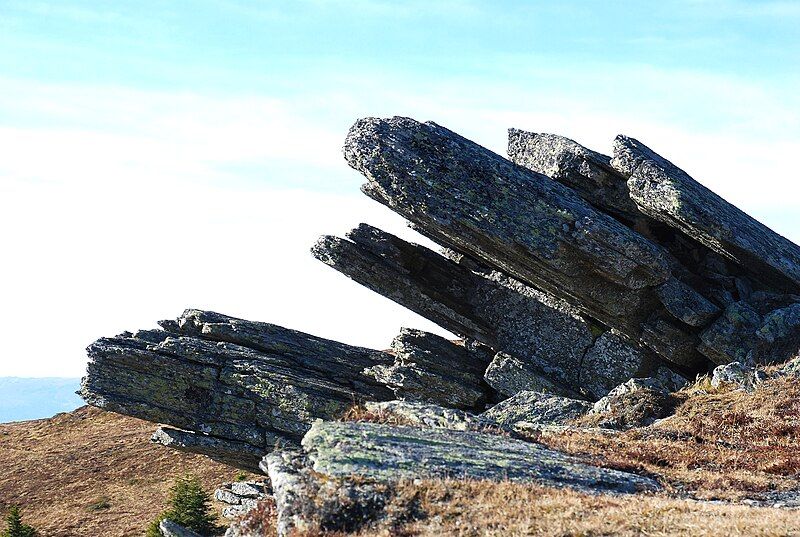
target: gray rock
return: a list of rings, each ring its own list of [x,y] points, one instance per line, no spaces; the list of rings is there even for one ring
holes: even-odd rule
[[[745,365],[739,362],[732,362],[732,363],[718,366],[714,369],[711,381],[711,385],[715,388],[726,387],[751,392],[755,390],[757,386],[768,377],[765,373],[757,368]]]
[[[615,140],[612,166],[627,178],[630,196],[643,213],[678,229],[746,269],[755,278],[775,287],[791,292],[800,292],[800,247],[771,230],[696,181],[685,172],[635,139],[620,135]]]
[[[609,391],[622,382],[639,374],[646,374],[652,370],[657,360],[649,355],[647,351],[632,344],[623,336],[615,331],[608,331],[599,336],[584,357],[581,370],[580,383],[581,388],[591,400],[596,400],[606,395]]]
[[[508,129],[508,154],[511,161],[533,171],[547,176],[571,188],[585,200],[602,210],[618,218],[633,223],[641,220],[644,216],[629,197],[626,179],[611,166],[610,157],[588,149],[572,140],[558,135],[542,133],[534,133],[516,129]]]
[[[395,417],[401,422],[421,427],[449,429],[454,430],[469,430],[478,431],[497,426],[494,421],[485,419],[468,412],[425,403],[405,401],[387,401],[385,402],[366,402],[365,406],[367,410],[378,415],[385,415]]]
[[[677,319],[691,326],[698,327],[705,326],[720,313],[720,309],[692,288],[673,277],[657,289],[657,294],[660,300],[667,310],[671,314]]]
[[[88,403],[112,411],[170,425],[197,435],[180,434],[173,429],[162,430],[161,436],[168,436],[165,444],[211,455],[218,452],[219,458],[248,470],[252,469],[252,455],[273,449],[276,445],[300,439],[313,420],[319,417],[334,419],[360,400],[390,400],[394,397],[391,391],[363,372],[367,367],[394,362],[392,355],[374,350],[350,346],[269,324],[246,321],[210,312],[189,309],[176,321],[162,322],[163,330],[100,339],[88,347],[90,360],[80,393]],[[240,449],[245,463],[241,464],[231,454]]]
[[[716,363],[722,365],[735,361],[750,365],[781,363],[793,356],[800,350],[800,302],[792,302],[798,298],[794,295],[772,295],[758,294],[745,301],[741,301],[731,304],[715,322],[701,333],[701,342],[700,351]]]
[[[215,490],[214,496],[215,500],[231,505],[241,505],[241,498],[230,490],[227,490],[223,488],[220,488]]]
[[[362,119],[352,127],[345,142],[344,152],[349,164],[366,175],[365,193],[405,217],[430,238],[537,288],[569,299],[572,304],[594,318],[637,340],[641,322],[652,314],[655,288],[670,279],[670,269],[662,249],[605,214],[599,212],[568,188],[543,175],[525,169],[438,125],[397,117],[390,119]]]
[[[391,347],[395,360],[391,365],[380,364],[366,369],[365,373],[393,390],[397,398],[430,403],[462,409],[481,409],[493,393],[483,379],[483,373],[491,358],[486,349],[476,348],[452,342],[440,336],[418,330],[403,328],[400,333],[393,341]]]
[[[159,529],[163,537],[203,537],[195,531],[186,528],[167,519],[163,519],[159,525]]]
[[[262,498],[266,493],[265,487],[263,483],[249,482],[234,482],[230,484],[230,489],[232,493],[240,497],[249,498]]]
[[[293,451],[276,451],[266,456],[261,466],[269,476],[274,489],[277,512],[277,530],[280,537],[288,536],[296,531],[353,531],[372,521],[384,517],[383,508],[393,494],[392,488],[384,484],[365,481],[359,476],[346,476],[340,479],[323,479],[311,469],[305,454]]]
[[[303,439],[302,444],[314,471],[333,478],[340,478],[354,475],[379,481],[433,477],[454,477],[474,479],[529,481],[557,487],[568,487],[590,492],[606,492],[629,493],[658,490],[660,486],[651,479],[628,473],[590,466],[577,459],[539,445],[498,435],[439,429],[421,429],[413,427],[396,427],[371,423],[322,422],[317,421]]]
[[[518,393],[512,397],[501,402],[484,412],[481,416],[505,426],[509,427],[519,422],[525,422],[533,424],[565,425],[577,418],[588,413],[592,408],[592,404],[586,401],[557,396],[538,392],[527,391]]]
[[[233,519],[241,517],[248,513],[251,509],[245,506],[241,505],[231,505],[223,508],[221,513],[223,517],[229,519]]]
[[[495,350],[510,353],[525,361],[547,363],[554,374],[551,380],[577,389],[582,357],[593,341],[592,327],[573,307],[504,274],[458,256],[462,262],[455,262],[426,248],[408,242],[362,223],[349,233],[347,239],[327,236],[321,238],[311,250],[314,256],[356,281],[431,320],[449,331],[480,342]],[[625,379],[614,378],[615,384]]]
[[[647,378],[633,378],[615,388],[606,396],[595,403],[589,414],[598,415],[595,425],[602,428],[621,429],[627,429],[649,425],[671,413],[671,403],[670,388],[665,383],[665,378],[649,377]]]
[[[796,376],[800,377],[800,354],[798,356],[786,362],[786,363],[780,370],[781,374],[785,375],[789,375]]]
[[[485,378],[486,382],[504,396],[509,397],[522,391],[535,391],[570,397],[580,397],[579,393],[567,388],[553,379],[558,379],[561,372],[558,368],[547,364],[535,364],[528,360],[522,360],[514,356],[499,351],[485,371]]]

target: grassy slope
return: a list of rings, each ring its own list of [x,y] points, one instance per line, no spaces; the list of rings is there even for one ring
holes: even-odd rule
[[[149,437],[154,428],[153,424],[83,406],[74,412],[62,414],[48,419],[0,425],[0,512],[4,513],[9,504],[21,506],[24,521],[35,526],[42,536],[65,536],[102,535],[107,537],[143,535],[146,524],[163,509],[169,487],[177,476],[189,473],[198,475],[208,490],[225,481],[233,480],[238,472],[230,467],[215,463],[204,457],[183,454],[149,443]]]

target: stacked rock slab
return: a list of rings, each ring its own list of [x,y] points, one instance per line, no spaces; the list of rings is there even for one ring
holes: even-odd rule
[[[482,409],[493,393],[482,377],[490,356],[421,331],[404,331],[395,341],[393,352],[384,352],[340,343],[266,323],[248,321],[206,311],[187,310],[175,321],[161,321],[162,330],[146,330],[98,340],[88,347],[90,361],[80,392],[85,401],[100,408],[164,424],[153,436],[153,441],[175,449],[202,454],[239,468],[257,472],[260,459],[269,450],[298,443],[315,419],[337,419],[355,404],[366,401],[386,401],[395,399],[395,391],[409,399],[451,406]]]
[[[658,298],[657,289],[672,278],[669,255],[660,247],[585,201],[576,192],[548,177],[516,165],[502,157],[434,123],[420,123],[408,118],[376,119],[359,120],[351,129],[345,144],[345,156],[352,167],[362,172],[368,180],[363,189],[367,194],[410,220],[415,228],[432,239],[531,286],[563,298],[602,325],[613,328],[635,341],[641,341],[665,359],[687,369],[699,368],[705,359],[694,349],[697,338],[693,328],[673,318]]]
[[[615,386],[636,375],[647,375],[659,361],[649,352],[618,334],[614,335],[591,323],[575,308],[560,299],[531,287],[496,270],[492,270],[452,251],[445,256],[362,223],[343,238],[323,236],[311,250],[315,257],[356,281],[463,337],[475,340],[502,354],[495,358],[486,375],[488,383],[504,395],[512,395],[521,389],[538,389],[565,395],[575,395],[598,399]]]

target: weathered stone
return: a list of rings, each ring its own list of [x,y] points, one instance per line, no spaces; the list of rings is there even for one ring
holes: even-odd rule
[[[607,215],[597,211],[571,190],[547,177],[525,169],[438,125],[398,117],[390,119],[362,119],[352,127],[345,142],[345,158],[368,178],[364,192],[404,216],[434,240],[471,256],[528,284],[563,297],[593,317],[637,340],[641,322],[650,315],[656,298],[653,288],[667,281],[670,276],[669,266],[661,249]]]
[[[263,497],[267,492],[263,483],[249,482],[234,482],[230,484],[230,489],[232,493],[240,497],[249,498],[255,498],[257,499]]]
[[[588,149],[569,138],[552,134],[527,132],[519,129],[508,129],[508,156],[511,161],[533,171],[547,176],[571,188],[585,200],[607,213],[632,224],[642,219],[643,215],[629,196],[626,181],[611,165],[610,157]]]
[[[323,479],[312,470],[304,453],[292,451],[276,451],[266,456],[261,466],[269,476],[273,486],[277,512],[277,534],[282,537],[290,535],[295,531],[353,531],[368,523],[384,516],[383,509],[394,491],[387,484],[364,481],[361,476],[345,476],[341,478]]]
[[[763,293],[756,293],[749,300],[732,303],[715,322],[700,334],[702,344],[698,349],[716,363],[722,365],[735,361],[745,364],[764,364],[781,363],[793,356],[800,350],[800,302],[795,302],[800,299],[795,295],[771,295]]]
[[[348,239],[327,236],[320,239],[312,250],[314,256],[358,282],[463,337],[474,339],[496,350],[510,353],[525,361],[548,364],[553,374],[551,380],[577,390],[582,356],[593,342],[592,327],[575,309],[563,301],[537,290],[503,274],[474,263],[457,263],[421,246],[413,244],[362,223],[348,234]],[[625,379],[614,378],[615,384]]]
[[[571,188],[591,204],[662,247],[669,253],[667,260],[673,273],[687,289],[679,292],[697,294],[695,310],[675,301],[665,302],[665,306],[688,324],[696,327],[706,323],[701,321],[708,313],[709,305],[704,303],[704,294],[724,305],[734,301],[733,293],[738,293],[738,299],[744,299],[752,287],[742,269],[729,265],[710,249],[678,230],[641,212],[629,196],[626,176],[613,169],[610,163],[611,157],[592,151],[569,139],[557,135],[532,133],[510,128],[508,150],[510,160],[533,171],[542,173]],[[670,286],[659,293],[660,298],[669,300],[676,289]]]
[[[615,331],[609,331],[600,335],[584,357],[581,370],[580,387],[592,400],[596,400],[606,395],[609,391],[622,382],[639,374],[649,374],[657,361],[648,355],[647,351],[632,344],[623,336]]]
[[[578,392],[569,389],[552,379],[558,379],[562,371],[556,367],[545,364],[535,364],[528,360],[523,360],[499,351],[485,371],[485,378],[486,382],[504,396],[509,397],[522,391],[535,391],[570,397],[581,397]]]
[[[485,412],[481,416],[507,427],[522,421],[533,424],[564,425],[589,412],[592,408],[592,404],[585,401],[531,391],[527,391],[518,393],[512,397],[501,402]]]
[[[743,267],[760,280],[789,292],[800,292],[800,247],[771,230],[696,181],[685,172],[635,139],[620,135],[615,140],[612,166],[627,178],[630,196],[642,212],[681,231]]]
[[[372,423],[328,422],[317,421],[303,439],[302,444],[314,471],[335,478],[354,475],[379,481],[433,477],[450,477],[474,479],[529,481],[557,487],[568,487],[591,492],[610,492],[629,493],[660,488],[653,480],[633,474],[590,466],[574,458],[538,445],[498,435],[473,432],[390,426]]]
[[[261,452],[273,449],[277,443],[298,440],[317,417],[335,418],[359,400],[394,399],[392,392],[362,372],[368,367],[394,362],[391,355],[374,350],[350,346],[269,324],[246,321],[210,312],[187,310],[178,320],[162,322],[164,330],[143,332],[98,340],[88,348],[90,361],[80,393],[88,403],[105,409],[172,426],[204,436],[179,434],[175,430],[161,431],[169,445],[211,455],[217,453],[220,459],[252,470],[252,450],[243,449],[244,465],[231,458],[231,446],[249,445]]]
[[[733,362],[729,364],[719,366],[714,369],[711,381],[711,385],[715,388],[726,387],[751,392],[755,390],[757,386],[767,378],[767,375],[762,371],[754,367],[745,365],[739,362]]]
[[[159,524],[159,530],[163,537],[202,537],[199,533],[184,527],[167,519],[163,519]]]
[[[462,409],[482,409],[485,403],[491,396],[491,390],[483,379],[483,373],[492,357],[486,349],[474,348],[452,342],[440,336],[422,331],[403,328],[390,347],[396,360],[390,365],[381,364],[366,369],[365,373],[392,389],[398,398],[430,403]]]
[[[467,431],[466,430],[478,431],[497,426],[494,421],[463,411],[425,403],[405,401],[388,401],[384,402],[365,402],[365,409],[380,416],[390,416],[397,418],[400,422],[421,427],[438,428]]]
[[[692,288],[676,278],[672,278],[658,288],[656,292],[659,298],[669,313],[679,320],[691,326],[698,327],[705,326],[720,313],[720,309]]]
[[[670,387],[666,386],[663,378],[653,377],[646,378],[633,378],[615,388],[605,397],[596,402],[590,412],[594,417],[593,424],[601,428],[624,429],[649,425],[660,419],[670,415],[672,408],[672,400],[670,394]]]
[[[241,505],[241,498],[231,491],[223,488],[215,489],[214,498],[215,500],[231,505]]]

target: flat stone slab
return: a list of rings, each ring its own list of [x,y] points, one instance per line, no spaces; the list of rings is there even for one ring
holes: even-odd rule
[[[316,421],[301,442],[313,470],[331,477],[342,478],[355,475],[364,478],[385,481],[420,478],[460,478],[497,480],[528,481],[555,487],[567,487],[589,492],[634,493],[661,489],[653,479],[629,473],[589,465],[576,458],[538,445],[500,435],[440,429],[424,429],[369,423]]]

